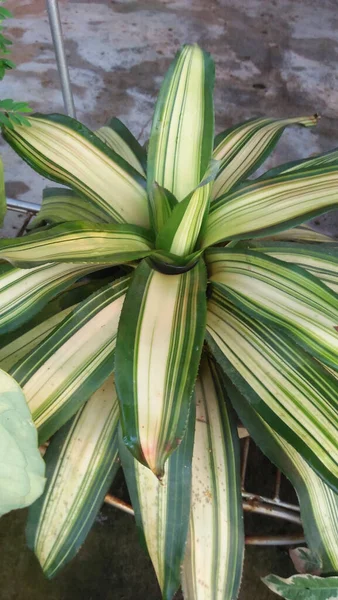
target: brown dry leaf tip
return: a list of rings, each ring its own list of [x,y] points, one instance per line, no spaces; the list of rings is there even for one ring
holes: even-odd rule
[[[334,326],[334,328],[338,333],[338,326]]]

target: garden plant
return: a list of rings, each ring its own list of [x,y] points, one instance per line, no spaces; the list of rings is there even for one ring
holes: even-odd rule
[[[47,481],[44,493],[30,508],[26,535],[47,577],[53,577],[75,555],[86,536],[120,465],[123,469],[141,538],[149,552],[164,599],[171,599],[181,584],[186,599],[225,600],[237,599],[242,573],[244,540],[237,428],[239,418],[266,455],[288,476],[297,491],[307,544],[320,562],[321,574],[338,572],[338,458],[337,435],[338,265],[337,242],[303,224],[310,218],[338,206],[338,150],[278,166],[253,179],[254,173],[274,148],[286,126],[311,127],[317,123],[317,115],[281,119],[258,117],[235,126],[214,137],[214,63],[197,45],[186,45],[179,51],[162,84],[155,109],[147,152],[116,117],[94,133],[72,118],[60,114],[28,116],[28,124],[3,125],[3,137],[22,158],[40,174],[64,186],[46,188],[40,212],[23,238],[0,240],[0,366],[22,387],[42,444],[51,440],[45,455]]]

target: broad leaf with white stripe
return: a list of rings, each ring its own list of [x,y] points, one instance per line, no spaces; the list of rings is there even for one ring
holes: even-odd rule
[[[237,184],[254,172],[273,150],[286,127],[290,125],[301,125],[307,127],[315,126],[317,122],[317,116],[283,119],[261,118],[250,120],[235,126],[216,136],[213,158],[220,161],[220,170],[213,189],[213,199],[227,193]]]
[[[215,160],[210,166],[201,183],[194,192],[176,206],[169,218],[157,236],[156,243],[157,248],[178,256],[185,256],[190,254],[194,251],[205,225],[210,203],[210,195],[214,179],[218,169],[218,165]]]
[[[94,263],[115,265],[131,261],[149,255],[153,247],[151,234],[146,230],[135,225],[107,224],[88,223],[80,221],[75,221],[56,225],[45,231],[41,231],[17,238],[0,240],[0,258],[6,259],[16,266],[29,268],[33,266],[52,262],[75,263]]]
[[[78,265],[62,264],[48,264],[28,269],[15,268],[8,264],[0,264],[0,334],[14,330],[37,314],[50,300],[69,286],[78,279],[89,273],[102,268],[102,265]]]
[[[121,435],[120,446],[120,456],[130,495],[140,536],[148,551],[154,567],[164,600],[171,600],[180,585],[180,577],[186,542],[190,511],[192,458],[195,426],[195,405],[192,401],[186,432],[180,446],[171,454],[166,463],[166,472],[160,483],[153,473],[134,458],[125,446]]]
[[[118,332],[116,354],[116,382],[121,409],[121,417],[124,441],[136,458],[151,469],[157,476],[162,477],[164,473],[164,463],[183,438],[204,337],[206,313],[206,275],[204,263],[200,261],[194,268],[180,275],[166,275],[154,270],[146,261],[142,261],[135,271],[122,311]]]
[[[52,440],[45,455],[47,484],[44,494],[30,509],[27,526],[27,537],[29,546],[34,550],[45,574],[49,578],[54,577],[66,563],[72,559],[83,543],[96,517],[119,466],[117,433],[118,429],[118,405],[113,376],[110,376],[72,420],[60,430]]]
[[[338,489],[338,455],[336,426],[338,415],[337,382],[320,364],[299,347],[295,346],[279,332],[247,315],[223,296],[212,284],[212,294],[208,304],[207,331],[207,341],[215,357],[231,380],[253,407],[266,422],[290,443],[336,493]]]
[[[338,296],[318,279],[300,267],[282,261],[252,250],[222,249],[215,248],[208,251],[207,258],[209,276],[214,285],[218,288],[239,307],[259,320],[263,320],[272,326],[282,329],[298,343],[323,362],[334,367],[337,365],[338,347]]]
[[[258,239],[261,241],[277,241],[313,243],[337,243],[337,239],[334,238],[315,230],[304,224],[282,231],[278,232],[269,236],[265,236]]]
[[[42,204],[38,214],[29,224],[27,229],[30,230],[45,224],[56,224],[68,221],[85,221],[93,223],[106,223],[108,219],[104,211],[93,203],[79,195],[71,189],[54,187],[48,187],[43,190],[43,195]]]
[[[257,240],[246,245],[250,248],[262,252],[272,257],[289,263],[298,265],[313,275],[319,278],[323,283],[329,287],[336,293],[338,293],[338,245],[305,244],[289,243],[265,242],[261,243]]]
[[[129,282],[128,276],[105,287],[80,303],[52,333],[46,337],[40,346],[22,358],[10,371],[12,375],[22,386],[36,426],[38,430],[40,443],[44,442],[63,425],[100,386],[112,372],[114,367],[114,356],[118,323],[125,295]]]
[[[148,162],[148,190],[156,182],[173,193],[179,202],[195,189],[201,181],[208,167],[212,152],[214,124],[213,97],[214,75],[214,65],[211,57],[196,45],[185,45],[177,54],[167,73],[159,94],[155,109],[149,145]]]
[[[325,573],[338,572],[338,495],[322,481],[295,449],[262,419],[253,408],[230,382],[227,382],[227,391],[237,413],[252,437],[266,455],[289,479],[296,490],[300,506],[302,523],[307,543],[313,554],[320,558],[321,571]]]
[[[127,127],[117,118],[113,118],[109,120],[107,124],[95,131],[95,135],[99,137],[100,139],[125,160],[144,177],[146,170],[146,165],[147,159],[145,151]]]
[[[276,177],[249,185],[232,193],[221,197],[212,204],[203,241],[204,248],[226,240],[243,239],[255,237],[263,237],[276,232],[282,231],[296,225],[300,224],[314,216],[338,207],[338,167],[334,166],[298,173],[283,174]]]
[[[240,482],[240,452],[237,434],[236,419],[224,389],[224,382],[219,369],[205,357],[202,362],[196,387],[196,425],[192,471],[192,494],[190,524],[187,546],[182,573],[182,584],[185,597],[197,600],[231,600],[237,597],[241,581],[244,549],[244,539],[242,505]]]
[[[3,133],[6,140],[21,157],[40,174],[52,180],[69,186],[105,213],[108,222],[129,223],[147,227],[149,223],[148,209],[144,178],[120,156],[111,149],[92,132],[76,120],[64,115],[37,115],[28,118],[30,126],[16,126],[12,129],[4,128]]]

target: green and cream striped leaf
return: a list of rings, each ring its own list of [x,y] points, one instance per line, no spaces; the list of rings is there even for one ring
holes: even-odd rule
[[[44,572],[48,578],[54,577],[77,553],[84,541],[98,513],[119,466],[118,457],[118,405],[113,376],[110,376],[71,421],[60,430],[52,440],[45,455],[47,474],[47,484],[44,494],[30,509],[26,530],[28,545],[34,550]]]
[[[149,190],[148,199],[150,207],[150,215],[154,231],[159,233],[169,218],[174,208],[177,204],[177,201],[174,195],[164,188],[154,182],[152,186]]]
[[[316,116],[282,119],[262,118],[250,120],[235,126],[216,136],[213,158],[220,161],[220,170],[213,189],[213,198],[215,199],[227,193],[237,184],[254,172],[273,150],[286,127],[290,125],[301,125],[307,127],[315,126],[318,120]]]
[[[195,406],[193,401],[188,419],[187,430],[181,443],[177,450],[171,454],[166,463],[166,472],[160,483],[152,472],[133,457],[124,444],[121,435],[120,446],[120,456],[131,500],[135,513],[135,517],[141,539],[151,558],[162,593],[162,599],[171,600],[180,585],[180,577],[186,543],[189,522],[190,508],[192,459],[195,424]]]
[[[0,257],[10,262],[16,266],[27,268],[52,262],[73,263],[93,263],[115,265],[141,258],[150,254],[153,246],[151,232],[135,225],[86,223],[81,221],[61,223],[48,229],[17,238],[12,238],[0,240]]]
[[[207,330],[207,341],[215,357],[233,383],[264,420],[295,448],[329,486],[337,492],[338,488],[338,455],[336,426],[338,414],[337,381],[315,360],[279,332],[247,315],[222,295],[212,284],[211,295],[208,305]]]
[[[52,331],[34,351],[26,354],[20,361],[13,366],[10,372],[23,389],[36,426],[38,430],[40,443],[44,442],[60,428],[102,384],[113,371],[117,330],[119,318],[130,278],[125,277],[107,286],[79,304],[56,329]]]
[[[145,151],[127,127],[117,118],[111,118],[107,124],[95,131],[95,134],[106,144],[142,175],[145,176],[146,170],[147,159]]]
[[[307,225],[303,224],[283,231],[278,232],[269,236],[263,237],[258,239],[263,242],[268,241],[297,242],[310,243],[333,243],[337,244],[337,237],[336,239],[325,234],[321,232],[313,230]]]
[[[120,268],[115,276],[111,273],[98,278],[95,272],[93,277],[86,276],[74,283],[68,288],[60,293],[54,298],[32,318],[21,325],[19,331],[15,330],[0,336],[0,352],[1,360],[6,358],[6,354],[5,347],[9,347],[14,341],[15,343],[11,348],[19,350],[20,345],[18,340],[27,333],[32,332],[32,337],[35,337],[34,329],[39,336],[38,326],[42,325],[41,333],[43,330],[43,323],[47,321],[59,313],[71,307],[75,308],[77,304],[102,287],[116,278],[121,275]],[[23,352],[29,338],[25,338],[21,345]]]
[[[334,245],[319,244],[321,245],[307,244],[269,242],[259,243],[258,240],[248,244],[248,247],[272,257],[285,262],[297,265],[317,277],[338,295],[338,246]]]
[[[157,236],[156,241],[157,248],[178,256],[185,256],[193,253],[199,239],[209,211],[210,199],[210,195],[214,179],[218,169],[218,163],[211,164],[202,182],[193,193],[175,207],[170,217]]]
[[[44,339],[58,326],[75,307],[76,306],[70,306],[47,319],[22,335],[18,333],[17,337],[9,343],[3,346],[0,350],[0,366],[3,370],[8,371],[20,360],[25,356],[30,353],[41,344]]]
[[[252,250],[222,249],[215,248],[208,251],[207,256],[208,271],[210,279],[217,288],[243,310],[260,320],[266,321],[270,326],[280,328],[294,340],[323,362],[334,367],[337,365],[338,347],[338,296],[318,279],[302,268]]]
[[[105,212],[86,199],[80,196],[72,190],[67,188],[48,187],[43,190],[43,196],[41,208],[38,214],[29,224],[27,228],[29,230],[34,229],[45,224],[56,224],[71,221],[77,221],[79,220],[94,223],[107,223],[107,217]]]
[[[213,142],[214,122],[213,99],[214,73],[214,64],[210,56],[204,52],[196,45],[184,45],[177,54],[166,75],[159,94],[155,109],[149,145],[148,160],[148,184],[150,189],[155,182],[172,192],[180,202],[199,185],[208,167],[211,158]]]
[[[259,179],[260,180],[269,179],[283,173],[289,173],[302,172],[307,170],[316,169],[327,166],[334,166],[338,167],[338,148],[325,153],[319,154],[308,158],[290,162],[279,165],[265,172]]]
[[[165,461],[181,441],[184,435],[204,337],[206,313],[206,273],[204,264],[201,260],[193,269],[179,275],[166,275],[153,269],[146,261],[142,261],[135,271],[122,311],[118,332],[116,354],[116,384],[120,403],[122,428],[125,443],[135,457],[154,472],[159,477],[163,477]]]
[[[222,197],[212,203],[203,242],[204,247],[216,244],[224,240],[244,239],[256,237],[260,238],[289,228],[305,221],[316,215],[332,209],[338,207],[338,167],[328,167],[317,170],[300,173],[283,174],[277,177],[250,185]]]
[[[301,517],[307,543],[313,554],[320,557],[322,571],[326,573],[338,571],[338,495],[324,483],[307,463],[293,447],[262,419],[254,409],[230,382],[227,382],[227,389],[231,400],[238,415],[254,440],[266,455],[288,478],[296,490],[298,496],[301,512]]]
[[[28,118],[30,126],[15,126],[14,129],[3,128],[4,138],[29,165],[45,177],[62,184],[68,185],[105,214],[107,222],[130,223],[146,227],[150,226],[144,178],[120,156],[99,139],[96,135],[76,120],[64,115],[37,115]]]
[[[236,419],[225,392],[223,379],[218,368],[207,359],[203,357],[196,387],[196,424],[192,472],[192,493],[190,523],[186,552],[182,572],[182,585],[185,598],[197,600],[232,600],[237,598],[241,581],[244,550],[244,539],[242,505],[240,481],[240,452],[237,434]]]
[[[0,334],[6,333],[15,330],[34,316],[54,297],[65,289],[78,279],[89,273],[103,268],[99,265],[49,264],[35,267],[31,269],[22,269],[13,267],[8,264],[1,264],[0,269]]]

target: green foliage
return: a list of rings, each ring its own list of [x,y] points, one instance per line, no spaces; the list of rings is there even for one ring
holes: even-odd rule
[[[294,575],[288,579],[284,579],[274,575],[269,575],[262,580],[273,592],[287,600],[338,600],[338,577],[329,577],[325,578],[309,575]]]
[[[338,165],[335,152],[280,167],[255,180],[247,179],[272,151],[286,126],[312,127],[317,121],[317,115],[282,119],[260,118],[240,123],[214,138],[213,84],[215,71],[211,57],[196,45],[186,45],[178,53],[165,78],[155,109],[148,154],[120,121],[114,119],[95,132],[65,115],[38,115],[22,117],[29,107],[6,100],[0,105],[3,137],[36,172],[69,188],[51,188],[44,193],[41,214],[33,223],[33,232],[19,239],[0,240],[0,329],[4,333],[2,359],[22,387],[42,442],[61,429],[47,456],[47,485],[45,495],[32,510],[27,535],[46,575],[51,578],[82,544],[113,474],[108,467],[117,454],[117,421],[121,424],[120,454],[142,539],[153,562],[164,600],[171,600],[181,581],[187,598],[209,600],[236,599],[242,574],[244,539],[235,410],[262,449],[289,476],[299,496],[307,544],[325,573],[338,569],[338,450],[337,445],[338,245],[301,225],[311,216],[338,207]],[[75,299],[62,314],[57,308],[59,293],[72,295],[85,276],[95,293]],[[302,568],[316,569],[310,554],[302,552],[296,557]],[[114,400],[114,418],[106,404]],[[304,591],[304,579],[294,579]]]

